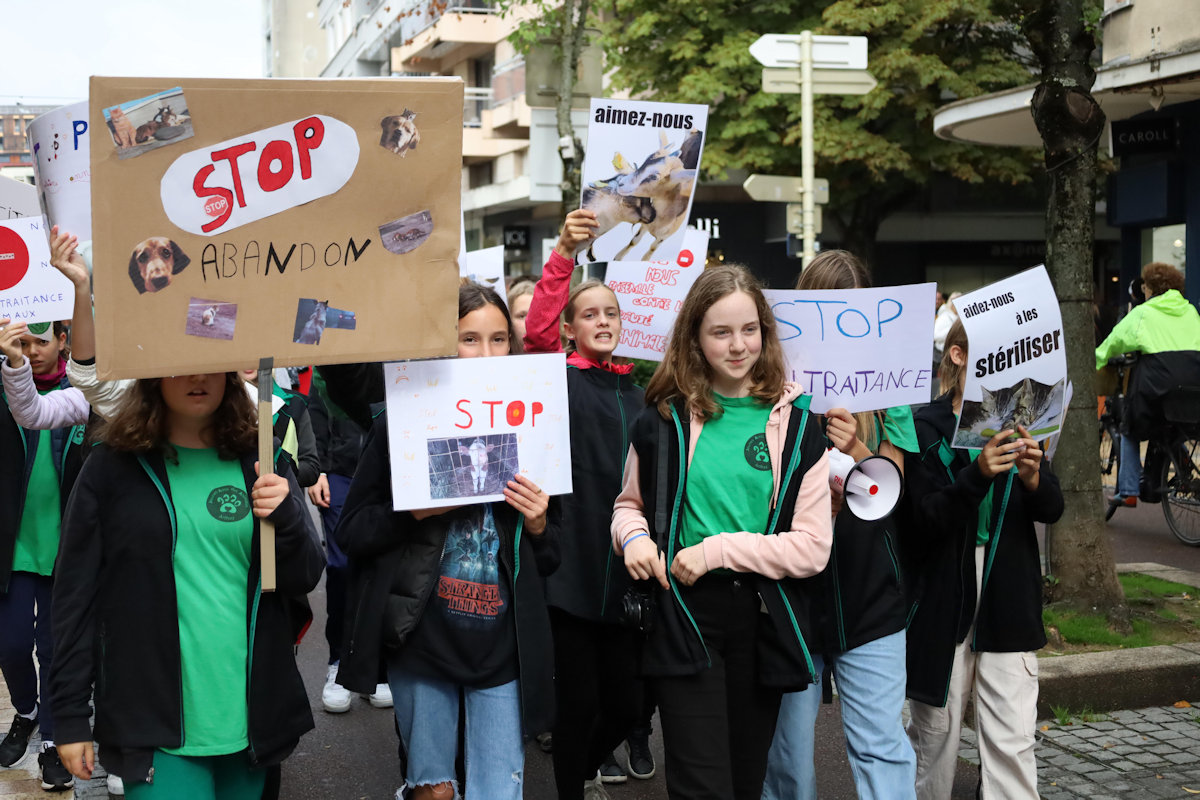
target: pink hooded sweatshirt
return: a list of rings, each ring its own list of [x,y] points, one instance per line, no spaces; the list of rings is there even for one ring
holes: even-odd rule
[[[771,579],[809,577],[823,571],[828,561],[833,538],[828,459],[824,453],[803,477],[788,530],[772,536],[760,531],[720,532],[703,538],[701,547],[708,570],[724,568],[739,572],[756,573]],[[622,556],[624,544],[636,535],[649,532],[639,480],[639,456],[631,445],[624,471],[622,490],[615,502],[611,530],[615,552]],[[772,506],[778,501],[783,465],[783,452],[793,400],[802,393],[798,384],[786,383],[783,395],[770,412],[765,432],[771,462],[773,483]],[[693,414],[690,421],[691,431],[687,459],[689,466],[704,423]]]

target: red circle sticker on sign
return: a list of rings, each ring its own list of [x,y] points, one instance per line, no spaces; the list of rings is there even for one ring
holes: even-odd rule
[[[682,267],[690,267],[694,261],[694,254],[689,250],[684,249],[680,251],[677,260],[678,265]]]
[[[22,239],[14,230],[4,227],[0,227],[0,291],[7,290],[19,284],[26,274],[30,263],[28,248]]]
[[[210,199],[204,205],[204,209],[205,213],[214,218],[219,216],[225,211],[228,206],[228,202],[224,197],[218,196]]]

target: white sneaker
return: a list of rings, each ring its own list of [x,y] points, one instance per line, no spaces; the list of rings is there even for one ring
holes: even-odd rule
[[[371,706],[378,708],[391,708],[393,705],[393,699],[391,690],[389,684],[385,683],[377,684],[376,691],[367,698]]]
[[[118,776],[111,774],[107,774],[107,790],[110,795],[117,796],[124,796],[125,793],[124,789],[123,780]]]
[[[346,689],[336,682],[338,667],[337,663],[329,666],[325,683],[322,694],[322,700],[325,710],[330,713],[343,713],[349,710],[352,702],[352,694]]]

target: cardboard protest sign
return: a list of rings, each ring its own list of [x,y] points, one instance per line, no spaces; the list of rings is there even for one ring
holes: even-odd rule
[[[70,320],[73,314],[74,286],[65,276],[50,264],[50,253],[45,231],[45,220],[40,215],[0,221],[0,316],[31,323]]]
[[[502,245],[460,254],[459,259],[459,271],[460,277],[490,288],[497,293],[503,302],[507,303],[507,296],[504,278],[504,249]]]
[[[788,377],[813,396],[811,409],[818,414],[839,407],[855,412],[877,410],[894,406],[929,402],[934,377],[930,357],[934,316],[935,283],[862,289],[809,291],[771,290],[764,292],[778,322],[778,333],[788,365]]]
[[[674,260],[682,246],[683,232],[690,214],[694,188],[698,180],[708,109],[705,105],[680,104],[592,98],[588,136],[588,145],[582,170],[581,207],[595,211],[599,222],[598,237],[580,257],[586,261],[625,261]]]
[[[560,353],[482,358],[415,361],[389,364],[385,367],[389,444],[394,509],[403,510],[502,501],[505,484],[517,473],[524,475],[550,495],[572,492],[565,356]]]
[[[0,176],[0,220],[6,220],[21,217],[37,216],[42,213],[39,208],[37,191],[33,185],[23,182]]]
[[[621,311],[621,336],[614,355],[661,361],[665,348],[683,301],[692,285],[703,270],[707,255],[708,234],[690,227],[686,231],[682,248],[673,262],[610,262],[606,268],[605,283],[616,294]]]
[[[261,357],[273,357],[277,367],[448,355],[455,351],[460,210],[462,82],[456,78],[331,80],[224,80],[92,77],[90,130],[106,132],[91,138],[98,374],[104,380],[257,367]]]
[[[958,448],[981,448],[1000,431],[1022,425],[1035,440],[1041,441],[1060,430],[1064,409],[1067,368],[1060,308],[1045,266],[1038,266],[960,297],[954,302],[968,337],[968,356],[961,414],[952,444]]]
[[[60,229],[78,237],[82,254],[87,258],[92,238],[91,200],[90,128],[88,117],[88,103],[84,101],[59,108],[37,117],[28,125],[28,135],[42,212],[50,226],[58,225]]]

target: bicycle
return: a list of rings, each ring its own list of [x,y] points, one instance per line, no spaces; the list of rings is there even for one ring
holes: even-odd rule
[[[1184,544],[1200,547],[1200,387],[1176,386],[1162,396],[1162,422],[1149,439],[1139,496],[1143,501],[1162,504],[1164,517],[1172,534]],[[1110,360],[1109,364],[1116,369],[1117,389],[1106,397],[1099,419],[1102,481],[1107,485],[1107,476],[1112,475],[1114,483],[1119,470],[1119,428],[1125,409],[1125,381],[1129,368],[1136,360],[1136,354],[1127,354]],[[1105,520],[1111,517],[1116,507],[1109,504]]]

